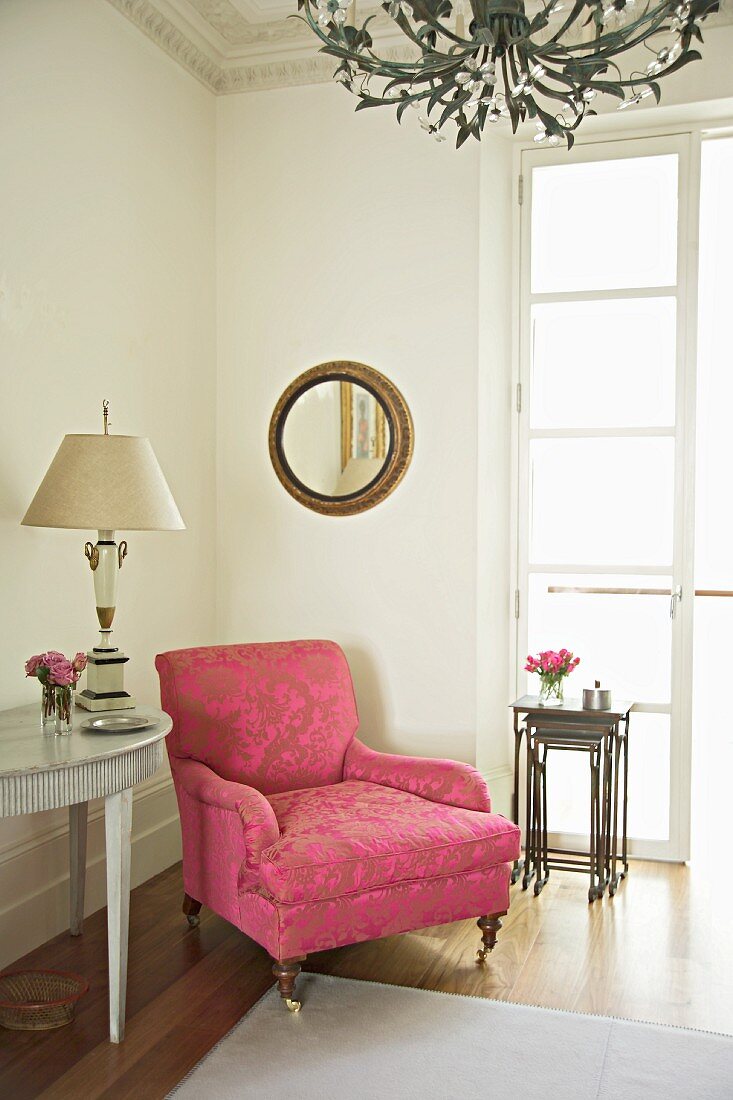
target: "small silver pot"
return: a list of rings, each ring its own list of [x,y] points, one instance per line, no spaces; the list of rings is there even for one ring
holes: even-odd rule
[[[612,695],[610,689],[601,689],[599,681],[596,681],[594,689],[584,689],[582,697],[583,709],[601,711],[610,709],[612,705]]]

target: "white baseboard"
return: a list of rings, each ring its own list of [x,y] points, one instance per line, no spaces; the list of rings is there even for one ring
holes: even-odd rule
[[[68,827],[57,822],[19,843],[7,845],[0,853],[0,969],[69,927]],[[141,787],[134,798],[133,817],[131,880],[133,888],[181,859],[180,825],[174,789],[169,775]],[[85,907],[86,916],[106,905],[106,871],[103,804],[97,801],[90,804]]]
[[[491,797],[492,811],[510,818],[512,810],[513,784],[513,769],[508,766],[502,766],[482,773],[488,785]]]

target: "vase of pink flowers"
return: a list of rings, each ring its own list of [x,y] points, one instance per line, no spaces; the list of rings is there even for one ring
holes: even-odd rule
[[[540,651],[537,656],[528,656],[525,671],[539,674],[541,687],[539,697],[539,706],[560,706],[564,700],[564,680],[578,665],[581,661],[573,653],[564,648],[558,651]]]
[[[57,735],[66,735],[71,733],[73,719],[74,689],[87,662],[86,654],[78,652],[71,661],[58,651],[48,651],[42,654],[35,655],[26,662],[25,667],[26,676],[37,678],[41,686],[41,725],[44,732],[53,732]]]

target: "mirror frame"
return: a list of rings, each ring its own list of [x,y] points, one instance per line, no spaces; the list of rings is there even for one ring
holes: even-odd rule
[[[317,365],[297,377],[286,389],[276,404],[269,426],[269,451],[272,464],[279,480],[288,493],[304,506],[320,514],[342,516],[357,514],[372,508],[392,493],[404,476],[412,458],[414,443],[414,430],[410,411],[402,395],[386,377],[372,367],[352,361],[333,361]],[[374,479],[361,489],[351,494],[336,498],[320,494],[300,481],[291,468],[284,453],[283,437],[286,418],[298,398],[308,390],[325,381],[349,381],[371,392],[383,408],[390,430],[390,444],[384,466]]]

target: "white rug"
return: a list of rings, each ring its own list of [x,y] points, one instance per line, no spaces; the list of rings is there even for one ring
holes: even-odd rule
[[[297,989],[304,1008],[299,1015],[288,1013],[274,990],[270,990],[170,1095],[177,1100],[260,1100],[383,1100],[391,1098],[423,1100],[525,1100],[726,1100],[733,1098],[733,1038],[715,1034],[512,1004],[503,1002],[302,973]]]

